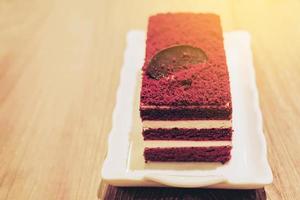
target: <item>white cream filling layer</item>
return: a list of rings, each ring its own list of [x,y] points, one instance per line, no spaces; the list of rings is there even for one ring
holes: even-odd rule
[[[198,129],[211,128],[228,128],[232,127],[232,123],[231,120],[188,120],[168,121],[163,121],[149,120],[145,120],[141,123],[143,124],[143,128],[147,129],[148,128],[164,128],[168,129],[173,128],[190,128],[188,129],[194,128]]]
[[[175,148],[182,147],[207,147],[224,146],[232,146],[232,142],[230,141],[170,141],[158,140],[152,141],[148,140],[143,142],[144,144],[144,148],[166,148],[177,147]]]

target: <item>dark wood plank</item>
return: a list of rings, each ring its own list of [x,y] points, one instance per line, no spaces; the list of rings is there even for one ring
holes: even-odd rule
[[[117,199],[115,200],[127,199],[125,200],[137,199],[141,200],[145,199],[176,200],[187,199],[190,200],[266,200],[266,194],[264,189],[250,190],[232,190],[210,189],[194,189],[172,188],[154,188],[132,187],[120,187],[108,186],[105,194],[103,198],[105,200],[112,200]]]

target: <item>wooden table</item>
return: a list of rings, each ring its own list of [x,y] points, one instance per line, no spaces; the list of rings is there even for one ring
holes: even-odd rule
[[[153,0],[149,1],[135,0],[130,1],[116,0],[112,1],[90,0],[46,0],[10,1],[0,0],[0,196],[0,200],[39,199],[90,199],[118,197],[120,199],[148,198],[177,199],[263,199],[300,199],[300,55],[300,1],[292,0],[253,0],[248,2],[235,0],[231,1],[221,0],[209,1],[193,0]],[[153,13],[169,11],[215,12],[221,15],[224,31],[242,29],[251,32],[260,102],[264,118],[264,129],[268,145],[268,153],[274,176],[274,182],[263,190],[233,191],[225,190],[130,188],[118,188],[103,186],[98,190],[101,179],[100,172],[107,145],[106,141],[111,125],[111,119],[123,56],[126,32],[131,29],[146,29],[147,17]]]

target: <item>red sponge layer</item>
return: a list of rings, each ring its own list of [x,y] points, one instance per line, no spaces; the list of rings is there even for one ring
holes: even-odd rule
[[[226,113],[222,116],[216,116],[216,118],[231,118],[231,98],[228,72],[223,44],[223,37],[219,17],[213,14],[201,14],[183,13],[169,14],[160,14],[150,17],[149,21],[146,45],[146,55],[143,68],[141,98],[141,115],[142,119],[152,119],[159,118],[159,116],[147,116],[147,109],[158,110],[160,106],[164,106],[171,110],[178,106],[196,106],[200,110],[207,109],[209,114],[210,107],[216,108],[220,108],[220,113]],[[191,116],[188,118],[208,118],[199,116],[199,112],[196,117]],[[183,115],[175,119],[184,119]],[[172,67],[172,59],[175,63]],[[152,68],[149,70],[150,63]],[[213,119],[213,116],[208,117]]]
[[[232,147],[230,146],[221,146],[219,147],[200,147],[166,148],[145,148],[144,153],[145,160],[146,162],[150,161],[173,162],[220,162],[224,164],[225,163],[230,160],[231,156],[230,152]]]
[[[203,129],[199,129],[177,128],[173,128],[169,129],[161,128],[156,129],[148,128],[150,129],[145,129],[143,130],[143,134],[144,140],[180,140],[201,141],[213,141],[211,140],[218,141],[231,141],[232,137],[232,128],[219,128]]]

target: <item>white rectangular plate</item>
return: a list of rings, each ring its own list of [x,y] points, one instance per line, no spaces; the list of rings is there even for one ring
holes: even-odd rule
[[[272,173],[267,160],[266,142],[263,133],[261,112],[259,107],[257,87],[255,81],[255,76],[250,45],[250,37],[247,32],[237,31],[224,34],[224,41],[227,60],[230,76],[233,107],[233,143],[232,158],[227,164],[223,165],[219,163],[144,163],[141,132],[141,122],[139,116],[138,105],[138,100],[141,68],[143,64],[145,52],[145,31],[130,31],[127,35],[127,47],[125,53],[125,58],[121,73],[120,83],[117,94],[116,104],[113,115],[113,125],[109,137],[107,155],[102,168],[102,179],[108,183],[117,186],[163,186],[186,187],[227,188],[246,189],[259,188],[272,182]]]

